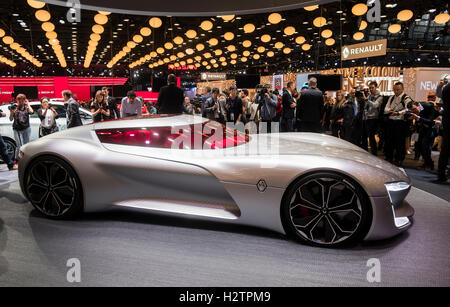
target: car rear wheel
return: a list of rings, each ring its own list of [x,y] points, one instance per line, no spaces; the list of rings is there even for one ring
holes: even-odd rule
[[[79,179],[72,167],[66,162],[59,158],[48,156],[42,156],[31,162],[25,175],[25,189],[28,199],[36,209],[47,217],[57,219],[69,218],[82,211],[82,191]]]
[[[372,218],[372,210],[365,192],[354,182],[348,178],[334,173],[317,173],[301,178],[289,188],[283,200],[281,211],[283,223],[287,233],[302,241],[312,245],[334,247],[359,240],[366,234]]]

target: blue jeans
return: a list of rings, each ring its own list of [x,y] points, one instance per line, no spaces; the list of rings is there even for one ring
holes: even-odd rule
[[[7,164],[8,168],[12,168],[14,166],[14,162],[11,160],[10,159],[8,154],[7,147],[0,133],[0,155],[3,161]]]
[[[23,130],[14,130],[14,134],[15,140],[17,144],[17,149],[15,155],[16,159],[19,159],[18,154],[21,146],[25,145],[25,144],[29,143],[29,140],[31,132],[31,127],[29,127]]]

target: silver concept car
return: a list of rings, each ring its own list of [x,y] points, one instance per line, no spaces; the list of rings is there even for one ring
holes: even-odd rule
[[[118,206],[171,214],[195,216],[204,219],[256,226],[287,234],[312,245],[335,246],[351,241],[385,239],[399,234],[411,225],[414,209],[404,200],[410,189],[410,181],[404,170],[388,163],[347,142],[330,136],[308,133],[288,133],[247,135],[239,130],[199,117],[186,115],[122,119],[78,127],[47,136],[20,148],[19,178],[23,193],[36,209],[49,218],[68,218],[78,213],[107,210]]]

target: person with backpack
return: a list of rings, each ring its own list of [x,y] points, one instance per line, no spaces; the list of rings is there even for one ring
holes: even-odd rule
[[[396,82],[394,86],[394,95],[389,98],[384,110],[384,114],[388,116],[387,129],[386,142],[385,146],[386,158],[387,162],[393,163],[398,166],[402,166],[405,156],[405,152],[406,150],[405,145],[407,134],[407,125],[404,116],[407,111],[407,105],[413,101],[404,91],[404,85],[400,82]]]
[[[27,99],[24,94],[19,94],[16,98],[16,104],[12,105],[11,107],[9,119],[13,122],[13,126],[14,136],[18,149],[25,144],[29,143],[31,131],[29,116],[34,113],[34,111],[29,104]],[[18,161],[18,155],[19,149],[15,154]]]

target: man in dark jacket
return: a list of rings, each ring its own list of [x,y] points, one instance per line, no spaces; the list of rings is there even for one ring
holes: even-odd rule
[[[309,88],[301,94],[300,98],[298,102],[297,113],[297,117],[301,122],[300,126],[301,132],[310,132],[321,133],[321,121],[323,117],[324,107],[324,99],[323,94],[317,87],[317,79],[313,77],[308,80]]]
[[[296,105],[295,100],[292,95],[292,94],[295,88],[294,82],[289,82],[288,81],[286,90],[283,92],[282,101],[282,108],[283,106],[282,115],[283,121],[285,122],[286,132],[293,132],[294,130],[294,121],[295,119],[294,114],[294,110],[297,104]]]
[[[447,83],[442,90],[443,112],[443,118],[442,122],[443,126],[443,138],[442,147],[439,159],[438,174],[438,179],[434,182],[439,183],[443,183],[447,181],[446,170],[448,163],[450,155],[450,83]]]
[[[435,109],[433,104],[429,102],[424,102],[420,103],[416,102],[411,102],[408,104],[408,108],[411,113],[412,118],[416,119],[416,123],[419,127],[419,137],[418,142],[420,153],[424,159],[425,163],[422,167],[424,169],[428,167],[432,170],[434,170],[434,163],[431,157],[431,152],[433,143],[437,133],[434,131],[434,127],[440,122],[435,119],[440,115]]]
[[[182,114],[184,110],[184,92],[181,88],[176,85],[177,81],[176,76],[171,73],[168,77],[168,86],[162,87],[159,93],[158,100],[158,106],[159,110],[158,114]]]
[[[83,125],[81,119],[78,103],[72,98],[72,94],[70,90],[66,90],[62,92],[62,93],[65,103],[67,103],[67,129]]]
[[[103,93],[105,97],[105,101],[107,102],[109,110],[110,110],[110,119],[119,119],[120,117],[120,112],[117,106],[116,102],[114,98],[109,96],[109,90],[107,87],[103,87],[102,90]]]

